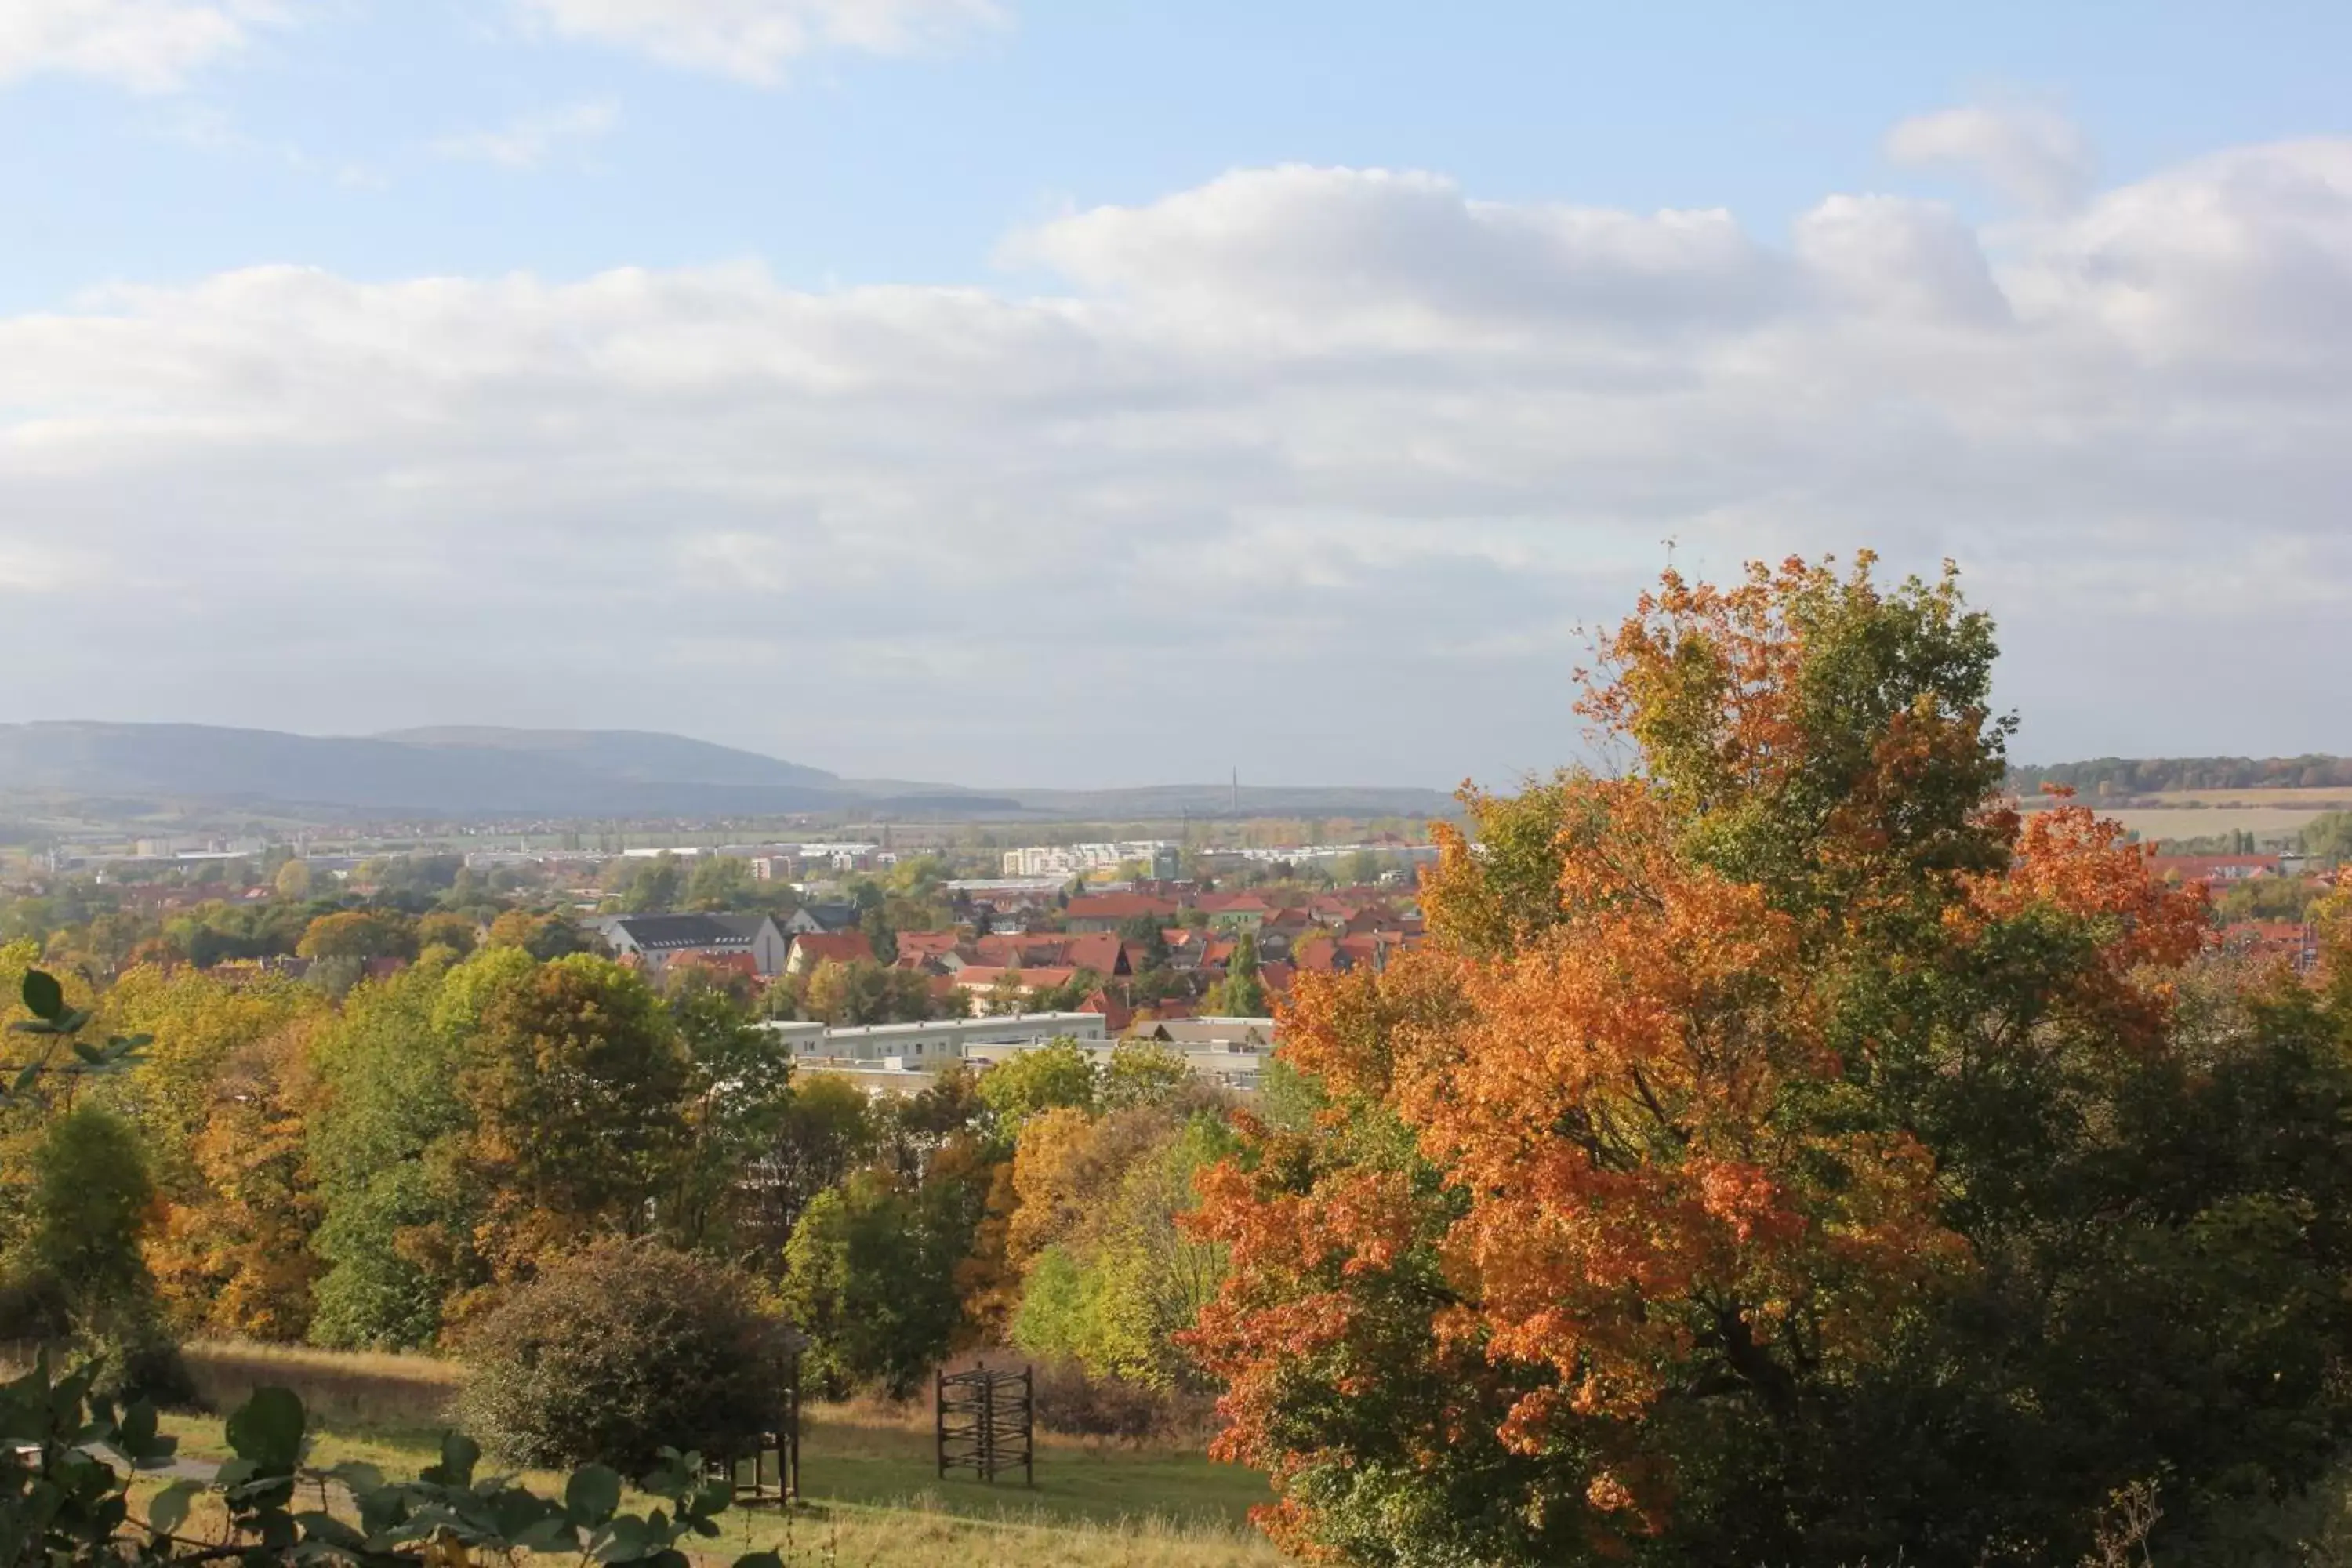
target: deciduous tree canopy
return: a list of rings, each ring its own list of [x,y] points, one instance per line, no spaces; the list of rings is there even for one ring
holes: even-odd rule
[[[1199,1232],[1232,1247],[1233,1272],[1192,1342],[1230,1384],[1221,1453],[1273,1469],[1283,1499],[1265,1521],[1285,1543],[1366,1562],[1925,1563],[2074,1562],[2111,1489],[2161,1476],[2175,1538],[2209,1543],[2252,1489],[2307,1483],[2352,1419],[2337,1366],[2352,1278],[2352,1168],[2329,1129],[2352,1099],[2342,1017],[2310,999],[2192,1007],[2179,977],[2207,926],[2201,896],[2157,884],[2117,830],[2073,807],[2021,819],[2001,802],[2007,722],[1989,709],[1993,630],[1945,580],[1882,586],[1864,561],[1847,574],[1794,561],[1722,590],[1670,575],[1608,639],[1580,703],[1619,773],[1567,774],[1516,798],[1466,797],[1475,837],[1449,830],[1426,907],[1435,942],[1374,973],[1300,979],[1286,1058],[1324,1098],[1304,1125],[1255,1126],[1243,1156],[1212,1172]],[[2246,1131],[2255,1103],[2278,1118],[2268,1139]]]

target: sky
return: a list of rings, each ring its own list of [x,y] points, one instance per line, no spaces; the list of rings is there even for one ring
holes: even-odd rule
[[[1664,566],[1720,578],[1748,560],[1874,551],[1895,574],[1952,562],[2001,628],[2000,700],[2021,716],[2020,758],[2352,750],[2352,5],[1591,4],[1496,0],[0,0],[0,651],[17,671],[0,718],[195,721],[346,734],[444,722],[671,730],[859,776],[1074,787],[1241,777],[1263,784],[1504,784],[1580,754],[1572,671]]]

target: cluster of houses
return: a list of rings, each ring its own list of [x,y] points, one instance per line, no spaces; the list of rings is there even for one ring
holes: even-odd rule
[[[1410,894],[1385,888],[1349,889],[1286,900],[1253,892],[1207,893],[1187,883],[1153,879],[1114,890],[1043,900],[1007,898],[971,926],[896,932],[890,963],[925,975],[942,1017],[929,1023],[835,1028],[814,1023],[772,1024],[799,1058],[866,1074],[922,1073],[947,1060],[986,1060],[986,1053],[1033,1047],[1049,1038],[1074,1038],[1107,1052],[1118,1038],[1148,1037],[1180,1050],[1201,1076],[1238,1088],[1254,1088],[1260,1058],[1274,1043],[1273,1019],[1204,1016],[1199,1001],[1228,976],[1245,942],[1255,950],[1258,979],[1270,1000],[1286,994],[1300,973],[1381,968],[1423,939],[1424,926]],[[851,906],[810,904],[792,913],[610,915],[591,922],[619,959],[656,978],[696,965],[760,983],[811,974],[822,964],[881,961]],[[1129,983],[1150,973],[1165,976],[1148,1005],[1132,1005]],[[1028,999],[1055,991],[1072,998],[1068,1013],[1031,1013]]]
[[[2310,879],[2319,891],[2329,886],[2329,879],[2305,857],[2282,854],[2151,856],[2149,867],[2158,879],[2184,885],[2202,885],[2215,894],[2254,882],[2284,879]],[[2309,973],[2318,966],[2318,929],[2309,921],[2247,921],[2226,922],[2214,933],[2214,945],[2222,952],[2256,962],[2283,961],[2297,973]]]

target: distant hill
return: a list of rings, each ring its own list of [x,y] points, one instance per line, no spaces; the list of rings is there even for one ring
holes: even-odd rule
[[[2010,787],[2020,794],[2033,795],[2046,783],[2073,788],[2084,795],[2143,795],[2184,790],[2352,787],[2352,758],[2313,754],[2289,758],[2198,757],[2137,759],[2107,758],[2043,765],[2014,766],[2009,771]]]
[[[633,782],[842,790],[844,782],[833,773],[755,753],[668,733],[634,731],[570,731],[452,726],[386,731],[374,739],[455,752],[498,751],[550,758],[572,763],[599,776]]]
[[[1223,815],[1232,808],[1230,790],[1214,784],[1102,791],[991,791],[899,781],[846,781],[819,768],[661,732],[451,727],[408,730],[365,737],[320,737],[215,726],[57,721],[0,726],[0,794],[106,799],[124,816],[144,803],[425,817],[740,817],[844,811],[929,819],[1049,817],[1111,820]],[[1360,788],[1243,789],[1239,799],[1244,815],[1435,816],[1450,810],[1449,797],[1430,790]]]
[[[434,740],[301,736],[273,731],[193,725],[47,722],[0,726],[0,790],[424,815],[584,816],[781,813],[835,808],[850,799],[820,771],[664,735],[562,733],[545,745],[522,740],[530,731],[479,731],[492,740],[465,741],[441,731]]]
[[[1424,788],[1362,786],[1244,786],[1238,790],[1238,810],[1243,816],[1400,816],[1423,820],[1456,815],[1459,808],[1450,793]],[[1235,807],[1234,792],[1223,784],[1149,786],[1087,791],[1025,790],[1014,793],[1027,809],[1061,817],[1108,821],[1167,819],[1187,815],[1198,817],[1231,816]]]

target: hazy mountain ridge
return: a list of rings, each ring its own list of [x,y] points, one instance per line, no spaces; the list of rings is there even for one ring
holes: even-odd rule
[[[176,724],[111,724],[63,721],[0,726],[0,788],[16,792],[67,792],[457,816],[516,815],[570,816],[783,812],[829,808],[849,798],[837,791],[793,783],[753,784],[713,782],[708,777],[653,778],[614,770],[631,752],[619,731],[598,745],[425,742],[382,737],[311,737],[268,731]],[[708,751],[761,763],[790,773],[815,773],[773,760],[711,746]],[[652,749],[669,755],[701,743],[658,736],[677,745]]]
[[[538,730],[479,726],[443,726],[385,731],[372,739],[449,751],[491,751],[562,760],[602,776],[646,783],[849,790],[840,776],[824,770],[667,732],[628,731]]]
[[[121,797],[396,816],[580,817],[752,816],[867,809],[922,817],[1020,816],[1124,819],[1225,815],[1235,802],[1228,786],[1202,784],[1104,790],[986,790],[903,781],[848,781],[824,770],[666,732],[622,731],[541,731],[484,727],[427,727],[368,736],[324,737],[206,725],[48,721],[0,725],[0,793]],[[1452,809],[1443,792],[1407,788],[1248,786],[1238,792],[1243,813],[1267,816],[1434,816]]]

